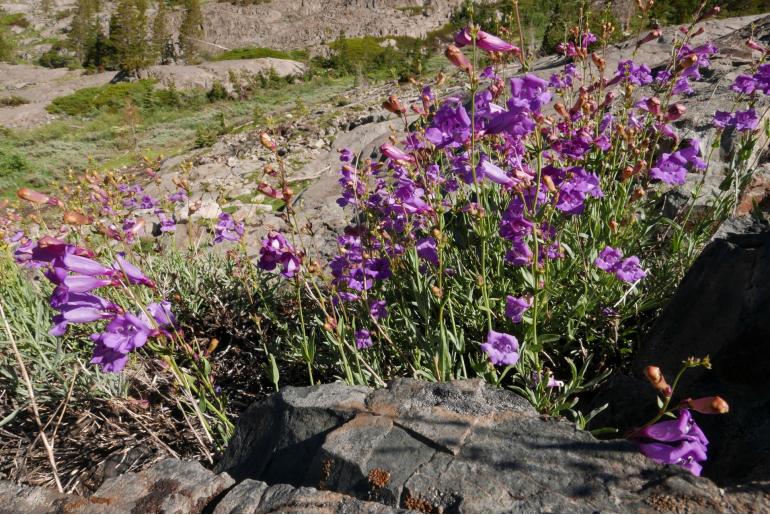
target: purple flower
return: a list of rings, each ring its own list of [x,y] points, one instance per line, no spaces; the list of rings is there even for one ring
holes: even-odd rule
[[[380,148],[381,153],[386,157],[394,161],[399,162],[406,162],[410,163],[415,161],[414,157],[400,149],[389,143],[384,143]]]
[[[756,129],[758,125],[759,119],[754,109],[749,109],[745,111],[738,111],[734,114],[722,111],[716,111],[713,121],[714,125],[719,128],[734,127],[739,131],[752,131]]]
[[[369,312],[371,316],[375,319],[379,320],[387,317],[388,313],[387,302],[384,300],[378,300],[370,303],[370,307]]]
[[[514,266],[528,266],[532,261],[533,254],[527,242],[522,238],[518,238],[512,241],[512,249],[507,252],[504,259]]]
[[[487,156],[482,153],[476,170],[477,179],[482,180],[486,178],[497,184],[507,186],[512,186],[515,182],[511,177],[507,176],[503,170],[491,162]]]
[[[427,237],[418,241],[415,248],[419,257],[424,260],[436,266],[439,264],[439,259],[436,239],[432,237]]]
[[[97,343],[121,353],[126,354],[144,345],[152,332],[152,328],[146,321],[139,317],[130,313],[125,313],[115,317],[106,327],[104,332],[95,334],[91,338]]]
[[[114,284],[113,283],[112,279],[100,279],[95,277],[83,275],[68,275],[61,283],[70,291],[74,293],[86,293],[99,288]]]
[[[702,467],[700,463],[706,461],[707,455],[708,440],[695,422],[688,409],[680,409],[678,420],[660,422],[638,431],[634,438],[642,453],[656,462],[680,466],[697,476],[701,475]]]
[[[478,48],[488,52],[507,52],[520,53],[519,48],[497,37],[483,31],[479,30],[476,37],[476,44]],[[456,45],[459,47],[467,46],[472,44],[472,38],[469,28],[464,28],[456,34],[454,40]]]
[[[134,265],[125,259],[124,254],[121,253],[116,256],[116,260],[113,265],[113,269],[118,272],[122,272],[130,284],[141,284],[150,288],[155,288],[155,283],[147,277]]]
[[[262,239],[262,245],[260,249],[260,258],[258,266],[263,269],[269,271],[274,270],[279,264],[282,268],[282,275],[288,278],[292,278],[299,269],[301,262],[300,258],[295,252],[293,247],[285,238],[282,234],[272,231]]]
[[[212,243],[217,244],[226,241],[236,242],[240,240],[244,233],[244,222],[235,222],[232,218],[230,214],[224,212],[219,215],[218,222],[215,227],[215,237]]]
[[[636,65],[630,60],[625,60],[618,63],[616,76],[613,80],[623,79],[634,85],[639,86],[649,84],[653,81],[650,68],[646,64]]]
[[[513,336],[505,333],[501,333],[490,330],[486,342],[481,344],[481,348],[488,356],[493,365],[513,365],[517,363],[519,359],[519,347],[518,340]]]
[[[619,264],[623,257],[623,253],[618,249],[607,246],[599,253],[599,256],[595,259],[594,264],[600,269],[606,272],[612,273]]]
[[[124,368],[128,359],[128,354],[121,353],[100,343],[97,343],[94,348],[90,363],[99,365],[101,367],[103,372],[116,373],[121,372]]]
[[[579,167],[573,167],[570,171],[572,176],[561,183],[556,207],[560,210],[568,214],[576,215],[582,213],[584,209],[584,202],[587,196],[595,198],[600,198],[604,195],[599,185],[599,179],[597,175],[590,173]]]
[[[623,254],[620,250],[607,246],[600,253],[594,262],[595,266],[604,271],[613,274],[621,281],[632,283],[640,280],[646,277],[646,272],[641,268],[639,257],[633,256],[624,259]]]
[[[158,212],[157,214],[159,219],[160,229],[161,232],[172,232],[176,231],[177,226],[173,218],[169,217],[163,212]]]
[[[618,279],[625,282],[632,283],[643,279],[647,274],[641,267],[639,258],[636,256],[632,256],[625,259],[618,265],[614,271],[615,274]]]
[[[367,349],[373,345],[370,334],[368,330],[363,329],[355,332],[354,334],[356,346],[358,350]]]
[[[145,196],[142,196],[140,204],[139,203],[140,208],[145,209],[150,209],[154,208],[157,204],[157,200],[152,197],[153,196],[147,195],[143,195]]]
[[[344,148],[339,150],[339,154],[340,154],[339,158],[341,162],[347,163],[351,162],[353,158],[353,154],[351,150],[346,148]]]
[[[459,98],[451,97],[444,101],[432,119],[430,127],[425,130],[425,138],[438,148],[450,147],[451,148],[460,146],[469,140],[471,132],[471,121],[465,108]]]
[[[171,202],[177,202],[181,203],[186,201],[188,198],[187,192],[183,189],[181,187],[178,191],[168,196],[167,200]]]
[[[505,315],[511,319],[515,323],[520,323],[523,318],[523,314],[529,309],[532,304],[532,300],[530,298],[522,297],[515,297],[508,295],[506,298],[506,302]]]
[[[741,74],[735,80],[730,89],[736,92],[748,95],[752,93],[757,87],[757,82],[752,76]]]
[[[79,274],[91,276],[105,275],[108,276],[114,275],[115,271],[91,259],[73,254],[67,254],[56,260],[54,266],[58,266],[72,272]]]
[[[177,322],[175,316],[171,310],[171,306],[170,302],[164,300],[159,303],[155,301],[147,306],[147,312],[152,316],[159,327],[163,328],[176,326]],[[142,319],[149,324],[149,321],[144,313],[142,313]]]

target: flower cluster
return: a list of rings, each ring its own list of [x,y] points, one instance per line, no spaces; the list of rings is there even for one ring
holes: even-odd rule
[[[168,302],[151,303],[138,314],[128,312],[117,304],[95,294],[96,290],[112,287],[127,287],[137,285],[154,288],[155,284],[121,254],[117,255],[114,264],[106,266],[93,259],[94,255],[91,251],[51,237],[44,237],[36,242],[28,241],[21,243],[15,250],[16,261],[25,266],[42,269],[45,276],[54,286],[50,301],[51,307],[59,313],[54,316],[50,333],[55,336],[64,336],[70,324],[83,324],[104,320],[108,321],[104,330],[91,336],[95,344],[91,363],[98,364],[105,372],[120,372],[124,367],[131,352],[145,345],[148,339],[159,336],[176,323]]]
[[[283,235],[272,230],[261,242],[259,267],[270,272],[280,265],[282,275],[288,278],[292,278],[299,271],[301,264],[301,257]]]
[[[223,241],[236,242],[240,241],[242,239],[244,232],[244,223],[235,221],[230,214],[224,212],[219,215],[217,224],[215,226],[215,236],[213,240],[214,244],[222,243]]]
[[[646,271],[641,268],[640,261],[637,256],[632,256],[625,258],[621,250],[607,245],[599,254],[594,263],[598,268],[606,272],[614,274],[620,280],[626,282],[633,283],[643,279],[647,275]]]

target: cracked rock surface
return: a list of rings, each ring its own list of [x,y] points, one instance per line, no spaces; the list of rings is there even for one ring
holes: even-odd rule
[[[767,509],[770,505],[767,496],[737,489],[724,492],[708,479],[694,477],[679,468],[658,466],[638,453],[633,444],[623,441],[599,441],[566,421],[541,417],[520,397],[476,380],[437,384],[404,379],[392,382],[385,390],[371,390],[334,384],[303,388],[288,388],[266,400],[253,405],[241,419],[235,436],[218,467],[240,481],[257,480],[269,483],[287,482],[285,463],[303,463],[293,468],[292,485],[326,490],[404,510],[427,512],[649,512],[686,511],[709,512]]]

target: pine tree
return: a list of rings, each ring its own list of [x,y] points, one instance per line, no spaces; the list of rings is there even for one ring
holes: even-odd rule
[[[91,48],[95,43],[100,29],[99,25],[98,14],[100,9],[99,0],[77,0],[76,10],[72,20],[68,36],[70,46],[75,53],[82,65],[85,61]]]
[[[154,63],[152,48],[148,41],[146,12],[147,8],[146,0],[119,0],[110,22],[110,39],[115,51],[116,64],[121,71],[132,76],[136,76],[140,70]]]
[[[171,34],[168,25],[168,16],[166,0],[158,0],[158,8],[153,23],[152,34],[153,52],[156,58],[160,60],[161,64],[167,64],[175,59],[175,55],[174,46],[171,40]]]
[[[197,56],[200,39],[203,35],[203,17],[200,4],[200,0],[184,0],[185,11],[185,15],[180,28],[179,45],[184,55],[185,59],[189,61]]]

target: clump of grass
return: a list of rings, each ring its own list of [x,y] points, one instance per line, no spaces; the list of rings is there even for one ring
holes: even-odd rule
[[[12,95],[10,96],[0,97],[0,107],[13,107],[22,105],[30,103],[29,101],[23,97],[16,95]]]

